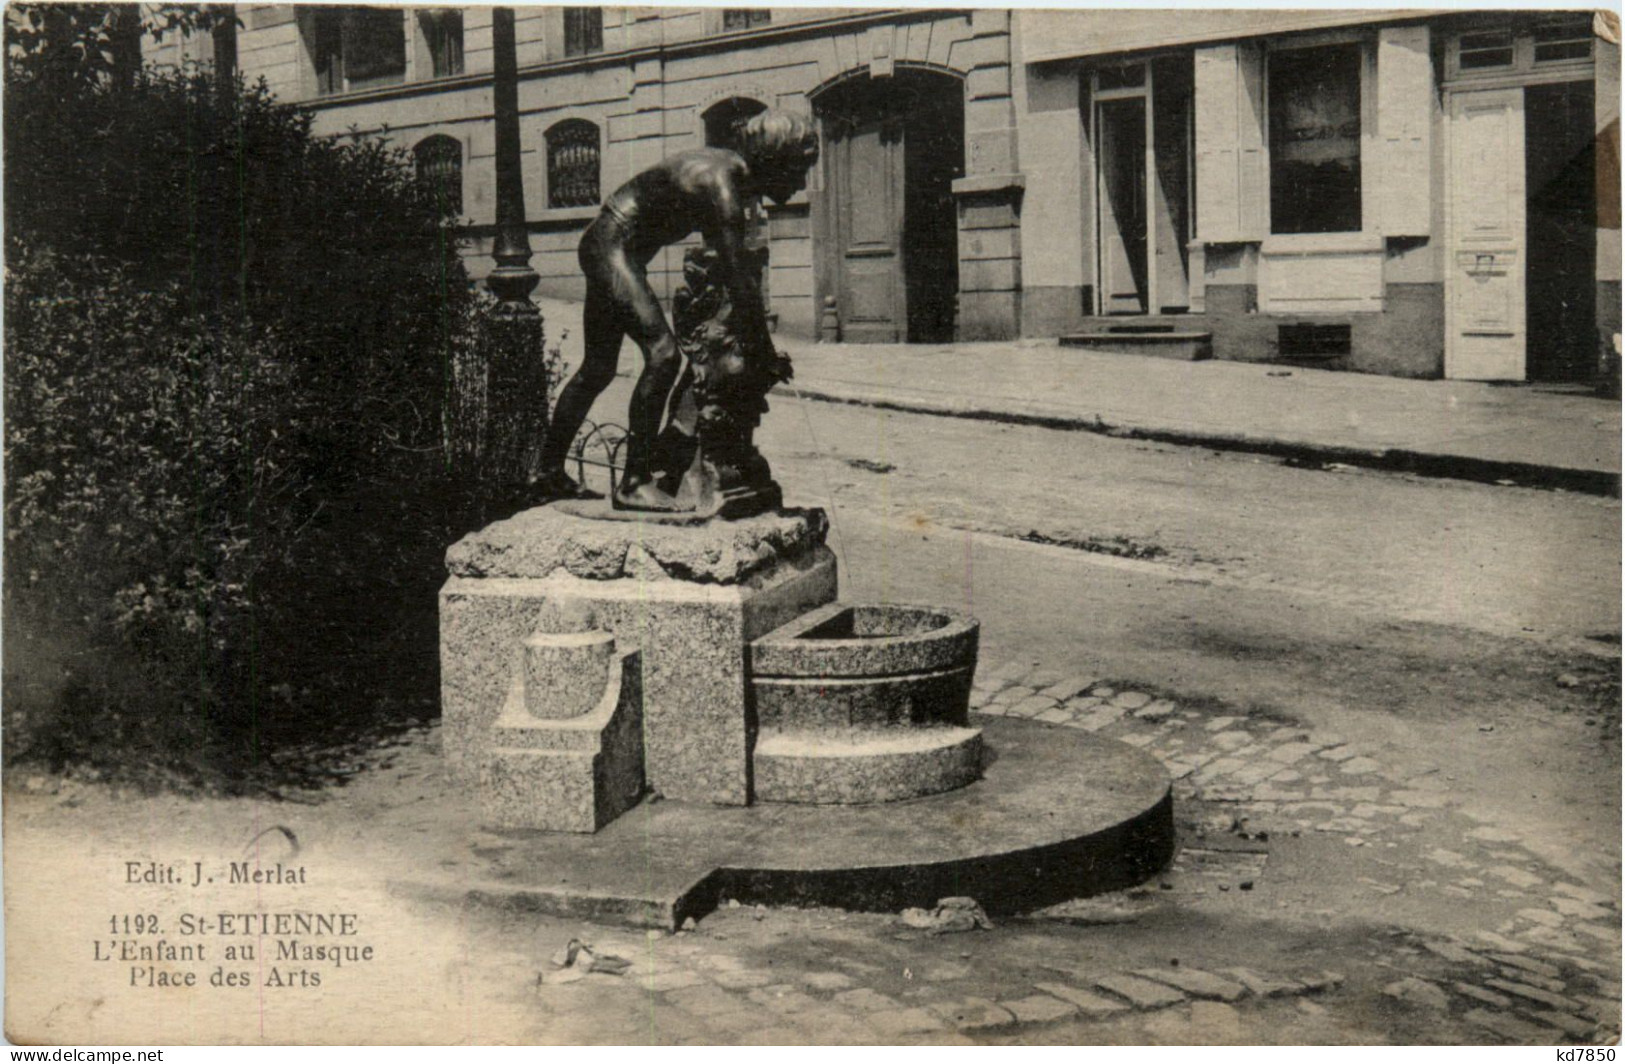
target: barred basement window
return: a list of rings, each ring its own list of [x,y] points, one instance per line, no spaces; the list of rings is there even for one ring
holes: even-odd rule
[[[1351,326],[1346,324],[1283,324],[1278,327],[1277,340],[1277,355],[1283,359],[1301,359],[1310,360],[1346,357],[1351,353]]]
[[[558,123],[547,133],[548,199],[550,208],[594,206],[600,202],[600,162],[599,131],[593,123],[577,118]]]
[[[414,148],[417,177],[434,191],[443,211],[450,214],[461,214],[463,205],[461,168],[462,160],[462,146],[456,139],[439,133],[422,141]]]
[[[745,9],[723,9],[723,27],[724,31],[744,30],[754,26],[768,24],[771,20],[771,13],[768,9],[756,8]]]
[[[602,9],[597,7],[565,7],[563,11],[564,43],[564,55],[576,56],[602,52],[603,46]]]
[[[418,16],[432,65],[432,76],[437,78],[457,75],[464,72],[463,16],[460,10],[447,8],[427,9]]]

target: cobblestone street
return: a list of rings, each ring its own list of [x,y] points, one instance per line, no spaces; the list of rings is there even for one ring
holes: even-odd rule
[[[640,958],[626,977],[588,976],[585,984],[538,987],[538,1002],[553,1016],[568,1016],[586,996],[613,992],[629,1012],[620,1037],[668,1042],[1189,1042],[1600,1043],[1618,1039],[1620,1018],[1618,881],[1578,883],[1531,852],[1515,834],[1477,823],[1457,810],[1452,777],[1443,766],[1399,773],[1385,767],[1383,752],[1288,722],[1212,713],[1086,675],[1010,661],[988,669],[976,687],[980,710],[1099,732],[1153,752],[1174,775],[1182,848],[1168,872],[1138,890],[1067,904],[991,932],[930,936],[881,916],[816,910],[783,912],[725,907],[692,932],[637,940],[610,934],[605,946]]]
[[[647,932],[487,908],[406,903],[403,929],[420,968],[448,981],[421,1016],[425,1040],[675,1044],[974,1043],[1584,1044],[1616,1041],[1620,1028],[1618,879],[1581,881],[1540,857],[1516,833],[1479,823],[1462,813],[1448,765],[1394,771],[1388,752],[1284,720],[1242,715],[1034,662],[990,662],[975,687],[978,709],[1098,732],[1152,752],[1173,774],[1181,846],[1170,868],[1137,889],[1061,905],[984,930],[944,935],[908,927],[894,914],[724,905],[685,931]],[[441,818],[379,824],[381,808],[425,808],[440,770],[437,726],[379,751],[356,783],[292,822],[332,858],[344,855],[355,891],[374,896],[402,857],[401,839]],[[103,788],[37,777],[13,796],[7,831],[18,853],[117,824],[157,826],[198,809],[179,799],[116,799]],[[619,975],[556,968],[546,958],[573,936],[631,962]],[[500,845],[500,837],[478,832],[476,845]],[[232,823],[223,804],[212,819]]]
[[[8,947],[64,959],[7,984],[13,1022],[36,1037],[85,1042],[313,1041],[306,1019],[320,1000],[323,1042],[484,1044],[1603,1044],[1620,1036],[1618,608],[1597,589],[1616,578],[1616,503],[1513,489],[1333,475],[1112,440],[970,426],[936,434],[858,409],[804,406],[805,425],[900,467],[881,474],[841,453],[785,460],[782,474],[829,508],[844,601],[935,602],[972,612],[983,625],[972,709],[1118,740],[1156,756],[1172,776],[1178,847],[1171,865],[1136,888],[995,921],[994,928],[936,935],[890,914],[723,904],[677,933],[495,906],[475,896],[427,897],[401,888],[431,870],[455,887],[514,839],[472,826],[446,780],[439,725],[404,732],[355,757],[344,783],[276,799],[143,795],[72,777],[8,776],[6,861],[32,873],[8,888]],[[380,967],[332,973],[324,988],[199,997],[188,1010],[105,1010],[119,973],[92,963],[83,919],[12,921],[13,912],[107,913],[128,904],[124,861],[239,855],[274,824],[294,837],[320,888],[227,895],[242,906],[320,905],[361,914]],[[1159,513],[1180,513],[1196,551],[1245,574],[1261,551],[1270,575],[1238,578],[1151,548],[1177,537]],[[1462,528],[1433,540],[1361,533],[1367,513]],[[616,975],[550,963],[573,939],[630,963]],[[1567,583],[1501,581],[1533,550],[1536,528],[1551,538],[1542,565]],[[1031,456],[1020,473],[965,479],[964,468],[981,452]],[[142,894],[164,913],[203,902],[177,887]],[[1048,462],[1065,468],[1077,505],[1056,508]],[[1032,541],[1046,513],[1069,531]],[[1107,532],[1145,550],[1098,551]],[[1457,589],[1493,590],[1493,611]],[[176,824],[186,824],[187,853],[175,853]],[[1233,499],[1223,528],[1210,518]]]

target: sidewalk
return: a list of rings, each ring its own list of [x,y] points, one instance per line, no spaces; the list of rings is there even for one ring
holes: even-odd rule
[[[1050,340],[934,345],[818,344],[781,337],[777,341],[793,359],[796,377],[787,390],[809,398],[960,417],[981,418],[1493,482],[1506,481],[1618,496],[1621,464],[1620,404],[1590,396],[1460,381],[1423,381],[1275,365],[1218,361],[1188,362],[1063,348]]]
[[[793,361],[795,378],[780,391],[805,398],[948,416],[1019,423],[1420,474],[1571,490],[1619,497],[1621,466],[1621,408],[1619,402],[1528,387],[1459,381],[1425,381],[1288,366],[1213,360],[1192,362],[1063,348],[1053,339],[947,344],[826,344],[779,335],[774,341]],[[571,373],[580,362],[580,303],[539,297],[550,341],[558,345]],[[619,369],[635,377],[639,364],[634,345],[624,345]]]

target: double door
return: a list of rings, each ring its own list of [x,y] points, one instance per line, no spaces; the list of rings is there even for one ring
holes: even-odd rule
[[[958,285],[958,223],[951,182],[963,173],[963,85],[955,78],[918,71],[899,71],[894,78],[859,80],[821,102],[825,147],[825,289],[836,296],[843,340],[854,342],[939,342],[953,339]]]

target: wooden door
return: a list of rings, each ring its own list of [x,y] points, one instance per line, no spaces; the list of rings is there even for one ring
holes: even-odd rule
[[[1450,108],[1446,294],[1447,310],[1445,374],[1451,378],[1486,380],[1525,380],[1526,371],[1525,273],[1526,269],[1524,115],[1522,87],[1452,93]]]
[[[1145,101],[1141,98],[1103,100],[1098,107],[1100,265],[1101,271],[1101,311],[1106,314],[1145,314],[1150,308],[1147,287],[1147,211]]]
[[[902,123],[895,119],[877,119],[849,126],[836,135],[831,153],[832,181],[837,228],[838,299],[843,339],[853,342],[901,342],[905,337],[907,316],[902,251],[904,196],[904,165]]]

